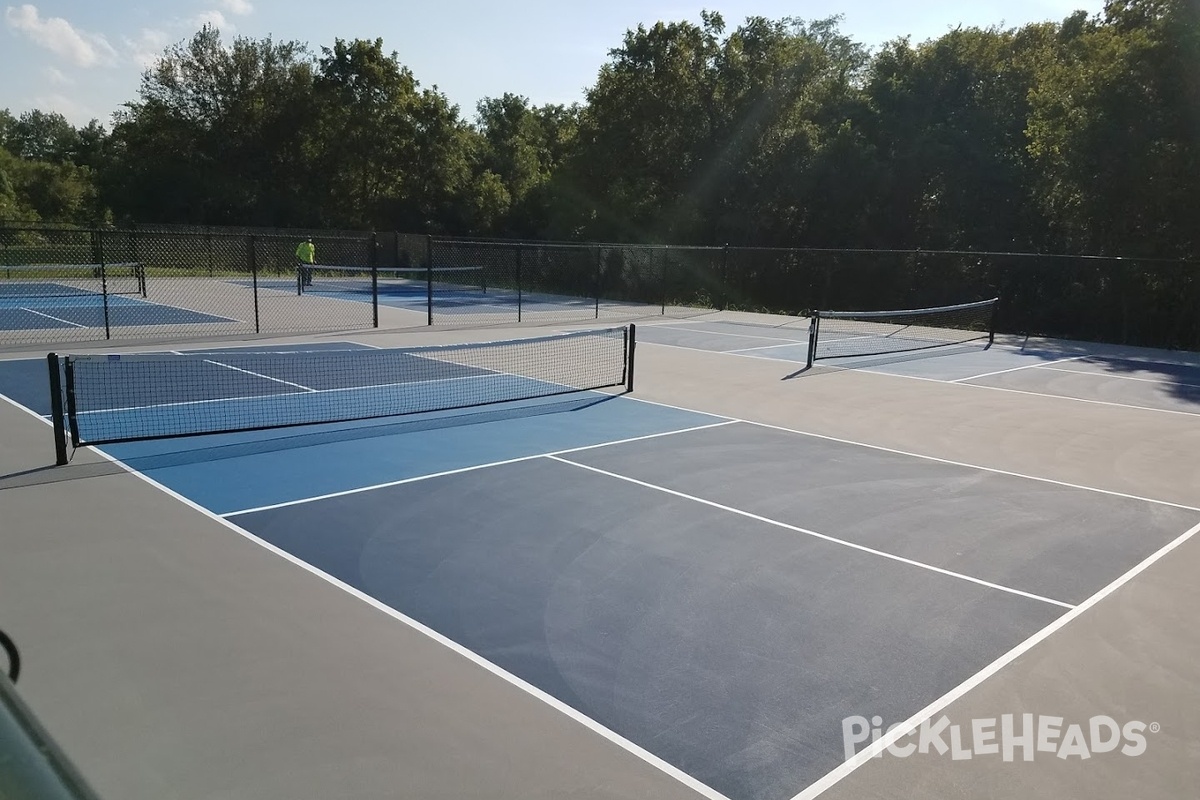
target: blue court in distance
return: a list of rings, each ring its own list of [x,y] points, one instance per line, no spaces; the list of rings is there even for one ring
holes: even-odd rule
[[[107,323],[110,327],[172,325],[231,322],[229,318],[163,305],[135,297],[115,294],[104,295],[67,284],[41,281],[33,284],[23,282],[14,284],[0,281],[0,330],[12,331],[69,328],[105,328],[107,304]]]

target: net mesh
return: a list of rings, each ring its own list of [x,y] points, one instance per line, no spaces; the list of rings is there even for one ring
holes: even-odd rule
[[[460,294],[467,298],[478,299],[488,292],[487,271],[481,267],[441,267],[430,269],[423,267],[367,267],[316,265],[310,266],[302,265],[297,268],[297,284],[299,293],[320,293],[334,295],[352,295],[353,299],[369,302],[376,291],[381,298],[398,297],[412,297],[422,308],[430,291],[437,297]]]
[[[0,266],[0,297],[13,299],[26,298],[99,297],[105,295],[145,295],[145,280],[143,264],[135,262],[106,264],[31,264]]]
[[[986,301],[935,308],[868,312],[847,312],[821,311],[815,313],[811,328],[808,363],[822,359],[883,355],[991,340],[996,299]]]
[[[496,342],[392,349],[317,349],[263,352],[232,350],[202,352],[66,356],[65,363],[67,421],[74,446],[350,421],[480,406],[625,385],[631,367],[633,326]]]

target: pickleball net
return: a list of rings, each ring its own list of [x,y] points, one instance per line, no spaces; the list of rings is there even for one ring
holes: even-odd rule
[[[58,456],[63,461],[67,431],[73,447],[361,420],[458,409],[620,387],[632,391],[635,326],[631,325],[503,341],[385,349],[303,349],[276,351],[221,350],[204,352],[48,356]]]
[[[435,294],[456,293],[476,295],[487,293],[486,270],[482,267],[471,266],[449,267],[366,267],[327,265],[302,265],[297,267],[297,294],[313,293],[369,297],[376,296],[424,296],[431,292]]]
[[[931,308],[885,311],[814,311],[811,318],[808,354],[808,366],[821,359],[877,356],[986,341],[990,344],[994,338],[994,320],[998,297],[983,301]]]
[[[91,297],[109,295],[131,295],[146,296],[146,282],[144,266],[136,262],[104,264],[28,264],[0,266],[0,298],[28,298]]]

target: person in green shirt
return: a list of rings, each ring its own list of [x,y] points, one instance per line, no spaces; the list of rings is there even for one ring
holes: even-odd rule
[[[315,247],[311,238],[308,238],[297,247],[296,254],[296,258],[299,263],[302,285],[307,286],[312,286],[312,272],[311,267],[315,262]]]

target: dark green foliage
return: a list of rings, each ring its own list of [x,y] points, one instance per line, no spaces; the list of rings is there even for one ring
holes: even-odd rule
[[[228,45],[209,27],[166,51],[111,125],[75,129],[57,113],[0,114],[0,219],[79,222],[95,220],[373,229],[466,236],[717,245],[1082,253],[1195,260],[1200,224],[1200,11],[1192,0],[1111,0],[1102,13],[1009,29],[957,29],[929,42],[892,41],[872,54],[840,32],[837,21],[751,18],[732,28],[716,13],[631,29],[613,49],[581,106],[536,105],[518,93],[483,99],[468,122],[437,88],[425,88],[380,40],[337,41],[314,52],[302,43],[236,38]],[[1166,307],[1194,277],[1185,269],[1169,281],[1131,267],[1120,283],[1127,299],[1104,312],[1134,320],[1129,305]],[[1114,289],[1073,279],[1046,261],[1034,277],[1065,305]],[[883,288],[900,272],[920,277],[923,260],[879,257],[861,279]],[[812,286],[829,286],[851,256],[811,256]],[[975,258],[954,280],[974,286],[985,267]]]

